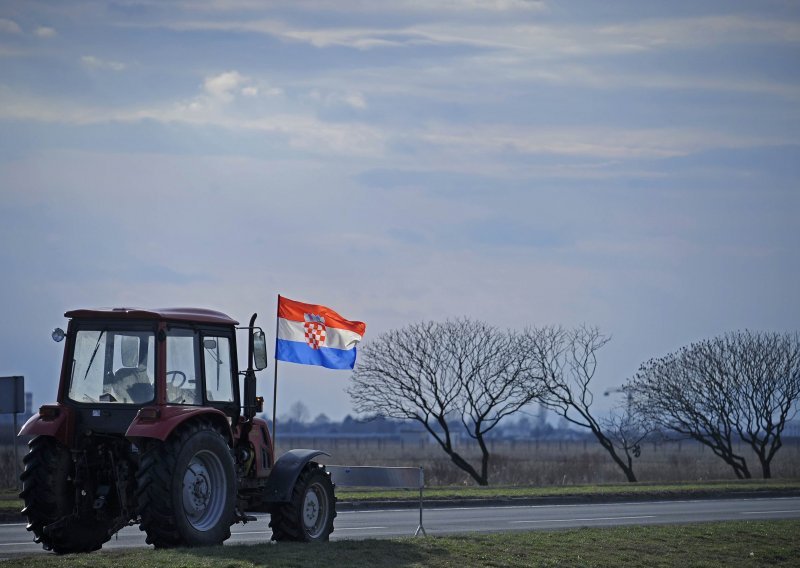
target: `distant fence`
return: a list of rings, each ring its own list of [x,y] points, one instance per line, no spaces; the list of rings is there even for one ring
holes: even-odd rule
[[[377,487],[415,489],[419,489],[419,524],[413,535],[426,534],[423,524],[423,503],[424,471],[422,467],[389,467],[367,466],[338,466],[332,465],[325,468],[331,473],[332,481],[339,487]]]

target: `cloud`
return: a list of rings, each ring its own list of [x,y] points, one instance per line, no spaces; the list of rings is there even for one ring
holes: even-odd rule
[[[359,109],[363,109],[367,107],[367,103],[362,93],[348,93],[342,98],[343,102],[352,107]]]
[[[51,38],[56,36],[58,34],[54,28],[45,26],[40,26],[35,29],[34,33],[37,37],[44,38]]]
[[[104,60],[92,55],[81,56],[81,62],[87,67],[95,69],[109,69],[115,71],[121,71],[126,68],[126,64],[116,61]]]
[[[472,10],[494,12],[519,11],[541,11],[546,9],[546,2],[536,0],[435,0],[431,1],[425,0],[404,0],[399,2],[391,2],[395,9],[402,10],[409,9],[417,11],[433,11],[462,12],[466,10]],[[367,0],[361,3],[376,4]]]
[[[258,92],[254,93],[251,87],[244,87],[252,80],[245,76],[234,70],[225,72],[215,76],[206,77],[204,84],[205,91],[214,98],[224,102],[230,102],[234,99],[236,94],[243,93],[244,88],[248,88],[247,96],[252,96]]]
[[[0,119],[25,120],[33,122],[74,125],[92,125],[114,123],[136,123],[146,121],[175,125],[220,127],[233,132],[259,132],[284,137],[289,147],[317,153],[366,157],[374,157],[381,154],[386,146],[385,134],[378,128],[361,124],[325,122],[310,114],[263,111],[259,113],[230,113],[228,101],[205,95],[182,102],[174,102],[152,107],[114,107],[88,106],[75,103],[67,103],[45,97],[33,97],[28,94],[16,94],[0,85]],[[229,92],[236,89],[240,83],[229,77],[211,83],[219,97],[232,97]]]
[[[394,27],[337,27],[333,26],[301,27],[274,19],[245,19],[176,21],[165,25],[170,28],[185,31],[208,30],[265,34],[291,41],[298,41],[318,47],[341,46],[362,50],[429,45],[458,45],[489,49],[520,51],[537,58],[584,56],[602,54],[624,54],[651,50],[682,49],[716,45],[800,43],[800,26],[797,22],[735,15],[686,18],[667,18],[644,20],[615,25],[572,25],[528,23],[524,20],[501,25],[491,21],[476,23],[473,18],[461,22],[456,18],[442,22],[424,23]]]
[[[460,13],[466,11],[497,12],[542,11],[546,9],[546,2],[538,0],[395,0],[391,2],[376,2],[372,0],[340,0],[336,2],[325,0],[309,0],[299,3],[295,0],[274,0],[270,2],[271,9],[289,8],[317,14],[321,12],[331,12],[351,14],[358,13]],[[264,3],[260,0],[208,0],[184,3],[184,8],[188,10],[228,12],[235,11],[263,11]]]
[[[514,79],[518,83],[546,84],[560,86],[579,86],[593,89],[616,90],[635,88],[658,90],[711,91],[760,94],[800,100],[800,85],[785,76],[782,81],[758,76],[727,75],[720,73],[691,74],[686,71],[667,73],[656,69],[638,72],[609,69],[599,65],[572,64],[560,62],[540,62],[532,67],[528,58],[522,55],[496,54],[487,54],[472,57],[453,63],[449,69],[440,71],[434,76],[426,73],[423,78],[427,87],[452,85],[455,79],[471,72],[470,81],[488,86],[498,80],[498,70],[507,75],[510,69],[514,69]],[[416,78],[411,74],[405,77],[405,85],[411,85]],[[418,78],[424,74],[417,72]],[[394,70],[395,75],[401,71]]]
[[[656,50],[697,48],[719,45],[731,45],[797,43],[800,39],[800,24],[795,22],[738,16],[710,16],[695,18],[668,18],[629,22],[617,25],[551,25],[522,23],[509,26],[486,24],[438,23],[413,26],[405,31],[438,44],[459,44],[524,52],[537,58],[578,56],[604,54],[622,54]]]
[[[164,27],[180,31],[221,31],[237,33],[257,33],[277,37],[287,41],[295,41],[309,44],[320,48],[332,46],[344,46],[362,50],[367,50],[379,47],[399,47],[413,43],[424,43],[429,41],[424,35],[412,30],[384,28],[379,29],[365,28],[323,28],[317,29],[297,28],[277,20],[263,20],[222,21],[182,21],[164,25]]]
[[[593,157],[614,159],[661,158],[680,156],[712,148],[736,148],[785,143],[790,141],[775,138],[771,140],[749,135],[735,135],[720,131],[687,127],[633,128],[592,127],[559,127],[541,128],[507,125],[487,125],[469,126],[435,125],[419,133],[420,139],[447,150],[454,156],[480,156],[490,152],[503,155],[511,153]]]
[[[340,92],[334,91],[323,94],[320,90],[316,89],[308,93],[308,98],[313,101],[319,102],[327,106],[346,106],[360,110],[367,108],[367,102],[363,93],[353,91],[347,92]]]
[[[0,119],[82,125],[117,122],[130,123],[152,120],[160,123],[219,127],[235,132],[263,132],[287,137],[290,147],[318,152],[359,156],[384,156],[394,140],[403,140],[425,150],[404,158],[402,154],[394,154],[394,159],[407,159],[434,167],[443,160],[455,167],[473,171],[474,164],[486,164],[489,157],[502,159],[495,167],[510,168],[515,157],[544,156],[585,157],[604,160],[660,159],[682,156],[713,149],[728,149],[760,147],[797,143],[797,138],[774,134],[768,135],[680,125],[649,128],[598,126],[539,126],[519,124],[455,124],[447,122],[381,125],[340,122],[327,122],[308,112],[276,112],[268,108],[241,114],[228,107],[235,93],[239,93],[246,78],[237,72],[233,71],[208,78],[204,87],[206,94],[186,101],[147,107],[108,108],[83,105],[13,93],[9,88],[0,89]],[[346,100],[347,96],[333,95],[331,100]],[[351,96],[353,104],[361,104],[357,96]],[[530,167],[523,159],[520,168]],[[323,102],[328,96],[317,95]],[[576,174],[574,169],[565,173]]]
[[[635,44],[652,48],[664,46],[681,47],[727,44],[778,43],[800,43],[800,25],[795,21],[791,21],[749,17],[742,15],[714,15],[705,17],[687,18],[653,19],[595,28],[595,32],[599,37],[618,38],[625,37]]]
[[[4,19],[0,18],[0,33],[17,34],[21,34],[22,30],[18,24],[12,20],[8,19]]]

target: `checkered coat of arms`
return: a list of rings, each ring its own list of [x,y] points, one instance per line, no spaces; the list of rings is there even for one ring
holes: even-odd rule
[[[304,334],[307,344],[313,349],[318,349],[324,346],[326,337],[326,329],[324,317],[320,315],[304,313]]]

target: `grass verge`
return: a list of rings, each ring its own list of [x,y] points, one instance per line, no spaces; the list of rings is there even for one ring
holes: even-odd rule
[[[681,525],[590,528],[549,532],[533,532],[487,535],[392,539],[387,540],[343,541],[314,545],[291,543],[225,546],[213,548],[162,550],[143,549],[62,556],[43,554],[7,560],[3,567],[60,568],[91,566],[115,568],[134,565],[138,568],[217,567],[231,568],[265,566],[308,568],[323,566],[418,567],[451,567],[474,566],[498,567],[547,566],[621,566],[632,567],[689,566],[700,567],[723,566],[796,566],[800,553],[800,520],[785,521],[751,521]]]
[[[650,494],[663,496],[690,497],[694,494],[706,494],[710,492],[721,492],[800,491],[800,480],[745,480],[743,481],[715,481],[684,483],[639,483],[561,486],[529,487],[500,486],[478,487],[431,487],[424,490],[424,499],[509,499],[516,498],[598,496],[602,497]],[[336,495],[340,501],[399,500],[411,500],[418,499],[418,490],[356,490],[337,488]]]
[[[19,498],[17,490],[5,489],[7,490],[0,490],[0,512],[3,513],[19,512],[23,506],[23,501]]]

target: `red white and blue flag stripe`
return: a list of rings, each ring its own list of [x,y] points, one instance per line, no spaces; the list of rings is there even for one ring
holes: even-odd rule
[[[324,306],[303,303],[279,296],[276,348],[276,359],[300,364],[317,365],[332,369],[353,369],[356,358],[356,344],[362,339],[367,326],[362,322],[347,320],[334,311]]]

